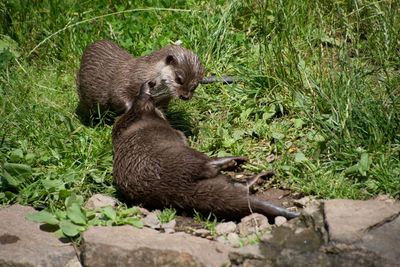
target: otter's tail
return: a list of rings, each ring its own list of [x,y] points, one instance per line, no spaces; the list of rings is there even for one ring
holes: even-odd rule
[[[249,194],[247,187],[240,185],[231,183],[225,176],[220,175],[215,178],[203,180],[198,182],[191,195],[192,203],[188,204],[193,208],[200,212],[207,213],[211,212],[220,217],[226,218],[239,219],[252,213],[259,213],[271,217],[282,216],[288,219],[291,219],[299,216],[299,213],[293,212],[278,206]]]

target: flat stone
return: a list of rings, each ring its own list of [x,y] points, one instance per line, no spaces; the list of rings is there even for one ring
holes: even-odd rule
[[[96,194],[92,196],[91,196],[86,203],[85,206],[88,209],[93,209],[93,210],[102,208],[103,207],[110,206],[115,207],[117,203],[116,199],[112,198],[112,197],[101,194]]]
[[[278,216],[274,218],[274,222],[276,226],[280,226],[286,223],[287,221],[288,220],[284,217],[282,216]]]
[[[40,224],[28,220],[24,217],[29,213],[33,213],[37,212],[31,207],[17,205],[13,205],[8,207],[0,209],[0,266],[64,266],[71,260],[76,259],[75,252],[71,244],[62,242],[56,237],[54,233],[42,230]]]
[[[315,197],[310,196],[306,196],[300,199],[294,200],[293,203],[297,206],[302,208],[307,206],[308,205],[312,202],[315,201]]]
[[[229,245],[233,247],[237,248],[241,246],[241,241],[239,235],[235,233],[229,233],[226,238],[228,242]]]
[[[367,230],[386,221],[400,213],[400,202],[393,203],[389,203],[385,201],[373,200],[362,201],[360,200],[351,200],[337,199],[335,200],[328,200],[324,201],[324,211],[329,233],[329,240],[346,243],[351,243],[359,241]]]
[[[161,224],[159,220],[156,212],[150,212],[143,220],[143,222],[144,226],[151,227],[149,228],[155,229],[159,229],[161,228]]]
[[[398,216],[393,220],[388,222],[378,227],[371,228],[362,238],[361,246],[367,249],[375,252],[393,263],[394,265],[399,263],[400,257],[400,216]]]
[[[263,215],[256,213],[254,213],[241,219],[241,222],[237,225],[239,232],[240,236],[246,236],[255,233],[260,233],[271,227],[269,223],[267,218]]]
[[[171,221],[167,223],[163,223],[161,226],[162,229],[164,229],[165,233],[171,233],[175,232],[176,220],[174,219],[172,220]]]
[[[220,243],[211,241],[184,233],[168,234],[164,234],[148,228],[139,229],[126,225],[125,226],[109,227],[92,227],[83,234],[82,258],[84,266],[94,266],[98,267],[107,266],[186,266],[221,266],[230,262],[228,256],[231,248]]]
[[[195,236],[206,237],[210,235],[210,231],[206,229],[195,229],[193,232],[193,233]]]
[[[236,231],[236,224],[233,222],[223,222],[225,223],[220,223],[216,225],[215,230],[217,235],[224,235],[230,233],[232,233]]]

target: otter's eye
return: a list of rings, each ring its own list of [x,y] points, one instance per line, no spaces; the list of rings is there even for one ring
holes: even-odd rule
[[[181,75],[176,74],[175,82],[181,85],[183,85],[183,79]]]

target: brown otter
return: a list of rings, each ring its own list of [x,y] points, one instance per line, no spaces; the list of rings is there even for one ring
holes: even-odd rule
[[[178,131],[172,128],[168,122],[161,116],[154,104],[150,91],[155,85],[152,81],[143,84],[130,110],[119,118],[114,125],[112,135],[114,152],[113,175],[115,184],[122,194],[129,200],[136,203],[140,203],[149,208],[161,208],[170,206],[185,210],[196,210],[203,213],[211,212],[218,216],[225,218],[240,218],[249,214],[253,211],[270,216],[283,216],[287,218],[293,218],[299,215],[248,194],[248,190],[243,186],[238,186],[230,182],[227,176],[220,173],[219,171],[234,168],[247,160],[242,157],[211,158],[204,154],[189,147],[186,143],[185,137]],[[256,175],[255,180],[260,177]]]
[[[77,88],[80,101],[76,111],[82,122],[87,125],[91,122],[90,118],[98,118],[100,114],[110,112],[117,116],[128,110],[139,91],[140,86],[147,80],[156,80],[158,85],[152,92],[156,106],[165,109],[173,97],[185,100],[192,98],[194,90],[202,79],[204,74],[204,69],[197,56],[193,52],[178,45],[170,45],[143,57],[134,58],[126,51],[112,41],[102,40],[90,44],[85,50],[82,57],[80,68],[77,74]]]

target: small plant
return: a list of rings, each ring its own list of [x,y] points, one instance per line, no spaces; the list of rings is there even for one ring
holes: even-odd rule
[[[163,223],[167,223],[171,221],[176,218],[176,210],[173,208],[165,208],[164,210],[157,214],[157,216],[160,222]]]
[[[195,222],[200,223],[206,229],[210,231],[211,235],[216,235],[216,229],[215,231],[216,226],[218,223],[217,217],[213,214],[211,213],[210,212],[206,219],[206,217],[200,213],[196,211],[194,211],[195,213],[194,218]]]
[[[85,210],[82,206],[84,197],[73,194],[65,200],[65,209],[56,209],[52,212],[45,210],[36,213],[28,214],[26,218],[33,221],[50,225],[54,227],[55,232],[58,237],[75,237],[86,230],[91,226],[108,226],[129,224],[141,229],[143,226],[139,216],[140,212],[137,208],[121,209],[117,209],[117,210],[110,206],[103,207],[97,211]]]

